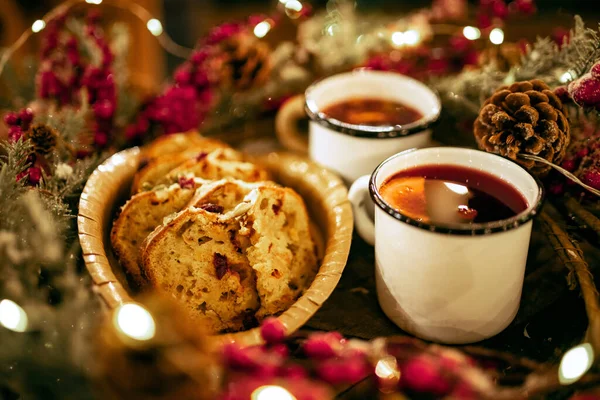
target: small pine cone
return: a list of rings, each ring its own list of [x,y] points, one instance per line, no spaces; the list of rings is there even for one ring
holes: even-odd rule
[[[545,83],[539,80],[533,80],[515,83],[509,87],[500,88],[485,102],[475,123],[474,134],[480,149],[508,157],[518,162],[533,173],[539,176],[545,176],[551,168],[544,164],[518,158],[519,153],[536,155],[558,165],[564,158],[570,139],[570,126],[563,110],[562,102],[550,89]]]
[[[236,35],[225,41],[221,44],[224,54],[223,66],[221,76],[222,82],[231,84],[234,89],[240,91],[245,91],[263,84],[269,76],[271,69],[270,59],[271,51],[267,44],[247,35]]]
[[[36,153],[42,155],[46,155],[50,153],[56,146],[58,142],[59,138],[59,134],[51,127],[47,125],[43,124],[33,124],[30,128],[25,134],[26,138],[31,140],[33,144]]]
[[[478,63],[481,67],[489,65],[494,65],[499,71],[509,71],[512,67],[521,64],[522,51],[519,45],[514,43],[507,43],[499,46],[490,47],[481,52],[479,58]]]

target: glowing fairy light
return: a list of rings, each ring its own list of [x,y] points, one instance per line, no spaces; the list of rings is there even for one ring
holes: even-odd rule
[[[571,73],[571,72],[568,71],[561,75],[561,76],[559,79],[560,82],[562,83],[566,83],[571,81],[572,79],[573,81],[573,77]]]
[[[498,45],[502,44],[504,41],[504,34],[503,30],[499,28],[494,28],[490,33],[489,38],[492,43]]]
[[[0,302],[0,324],[7,329],[17,332],[25,332],[27,328],[28,322],[28,318],[26,312],[19,305],[14,302],[10,300],[5,299]]]
[[[465,26],[463,30],[463,35],[469,40],[476,40],[480,38],[481,36],[481,32],[478,28],[471,26]]]
[[[100,5],[102,2],[102,0],[86,0],[86,3],[91,4]]]
[[[391,37],[392,42],[394,46],[398,47],[404,45],[405,43],[404,33],[402,32],[394,32]]]
[[[408,45],[413,46],[419,43],[420,39],[420,34],[418,31],[414,30],[406,30],[408,31],[404,32],[403,39],[404,37],[404,43]]]
[[[253,392],[251,396],[251,400],[297,400],[289,391],[282,387],[273,385],[268,385],[266,386],[262,386],[258,388]]]
[[[559,368],[559,380],[561,384],[566,385],[574,383],[582,377],[592,366],[594,359],[594,352],[592,346],[588,343],[586,343],[575,347],[566,352],[563,356]]]
[[[163,32],[163,27],[161,23],[158,19],[152,18],[147,23],[147,29],[153,34],[151,35],[157,36],[161,35]]]
[[[32,25],[32,27],[31,28],[34,33],[37,33],[44,29],[46,25],[45,21],[41,20],[36,20]]]
[[[114,323],[117,329],[128,337],[138,340],[143,341],[151,339],[155,336],[156,328],[155,322],[149,311],[139,305],[130,303],[120,306],[115,312]]]
[[[400,373],[398,367],[396,358],[392,356],[386,356],[378,361],[375,368],[375,373],[378,378],[385,380],[391,380],[399,377]]]
[[[299,1],[295,0],[289,0],[285,2],[285,6],[286,10],[292,11],[297,13],[301,11],[303,7],[301,3]]]
[[[263,38],[270,30],[272,26],[271,26],[270,22],[265,20],[257,24],[254,29],[254,35],[259,38]]]

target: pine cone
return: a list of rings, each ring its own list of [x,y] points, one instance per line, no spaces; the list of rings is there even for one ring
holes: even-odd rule
[[[536,155],[558,165],[563,159],[570,140],[570,126],[563,110],[563,106],[560,100],[545,83],[539,80],[533,80],[515,83],[509,87],[500,88],[491,98],[486,101],[475,123],[474,130],[475,138],[480,148],[486,151],[506,156],[518,162],[533,173],[539,176],[549,173],[550,167],[544,164],[518,158],[519,153]]]
[[[30,128],[25,134],[25,138],[31,140],[33,144],[36,153],[42,155],[46,155],[50,153],[56,147],[59,137],[58,133],[54,129],[47,125],[43,124],[33,124]]]
[[[506,43],[499,46],[490,47],[482,51],[480,54],[478,62],[479,66],[483,67],[491,64],[501,71],[509,71],[514,66],[519,65],[521,61],[522,53],[520,46],[514,43]]]
[[[270,49],[267,44],[247,35],[236,35],[225,41],[221,45],[225,54],[221,77],[223,82],[231,84],[234,89],[240,91],[247,90],[260,85],[265,82],[269,75],[271,70],[270,61]]]

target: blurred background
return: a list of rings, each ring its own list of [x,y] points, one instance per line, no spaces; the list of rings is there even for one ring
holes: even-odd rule
[[[214,25],[227,21],[244,18],[251,14],[270,13],[275,9],[278,0],[122,0],[122,3],[137,3],[149,9],[155,16],[163,21],[164,28],[176,42],[187,47],[194,47],[196,41]],[[182,60],[165,54],[147,30],[144,24],[125,12],[109,7],[102,7],[104,18],[122,19],[129,23],[133,50],[130,56],[131,69],[134,73],[133,80],[139,87],[153,87],[164,79]],[[535,0],[539,11],[533,21],[506,28],[507,39],[523,37],[533,39],[538,35],[550,35],[554,29],[560,27],[571,28],[573,14],[582,14],[589,25],[597,23],[600,18],[600,0]],[[60,0],[0,0],[0,47],[4,47],[14,42],[32,23],[61,2]],[[414,9],[430,5],[432,0],[355,0],[358,10],[400,15]],[[278,30],[278,35],[267,39],[274,41],[285,39],[293,39],[294,30],[292,25]],[[326,8],[328,0],[302,0],[317,9]],[[31,39],[23,51],[36,52],[37,44]],[[474,4],[480,0],[470,0]]]

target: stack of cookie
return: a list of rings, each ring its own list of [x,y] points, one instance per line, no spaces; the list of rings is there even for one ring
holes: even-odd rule
[[[123,207],[113,226],[111,237],[113,248],[132,285],[144,290],[154,290],[169,294],[184,303],[192,316],[199,319],[214,332],[230,332],[251,328],[267,316],[279,314],[289,308],[311,283],[318,269],[315,244],[310,232],[308,215],[303,199],[293,190],[268,181],[269,175],[266,170],[245,160],[243,155],[221,142],[201,137],[195,132],[162,137],[143,150],[141,167],[134,179],[131,198]]]

